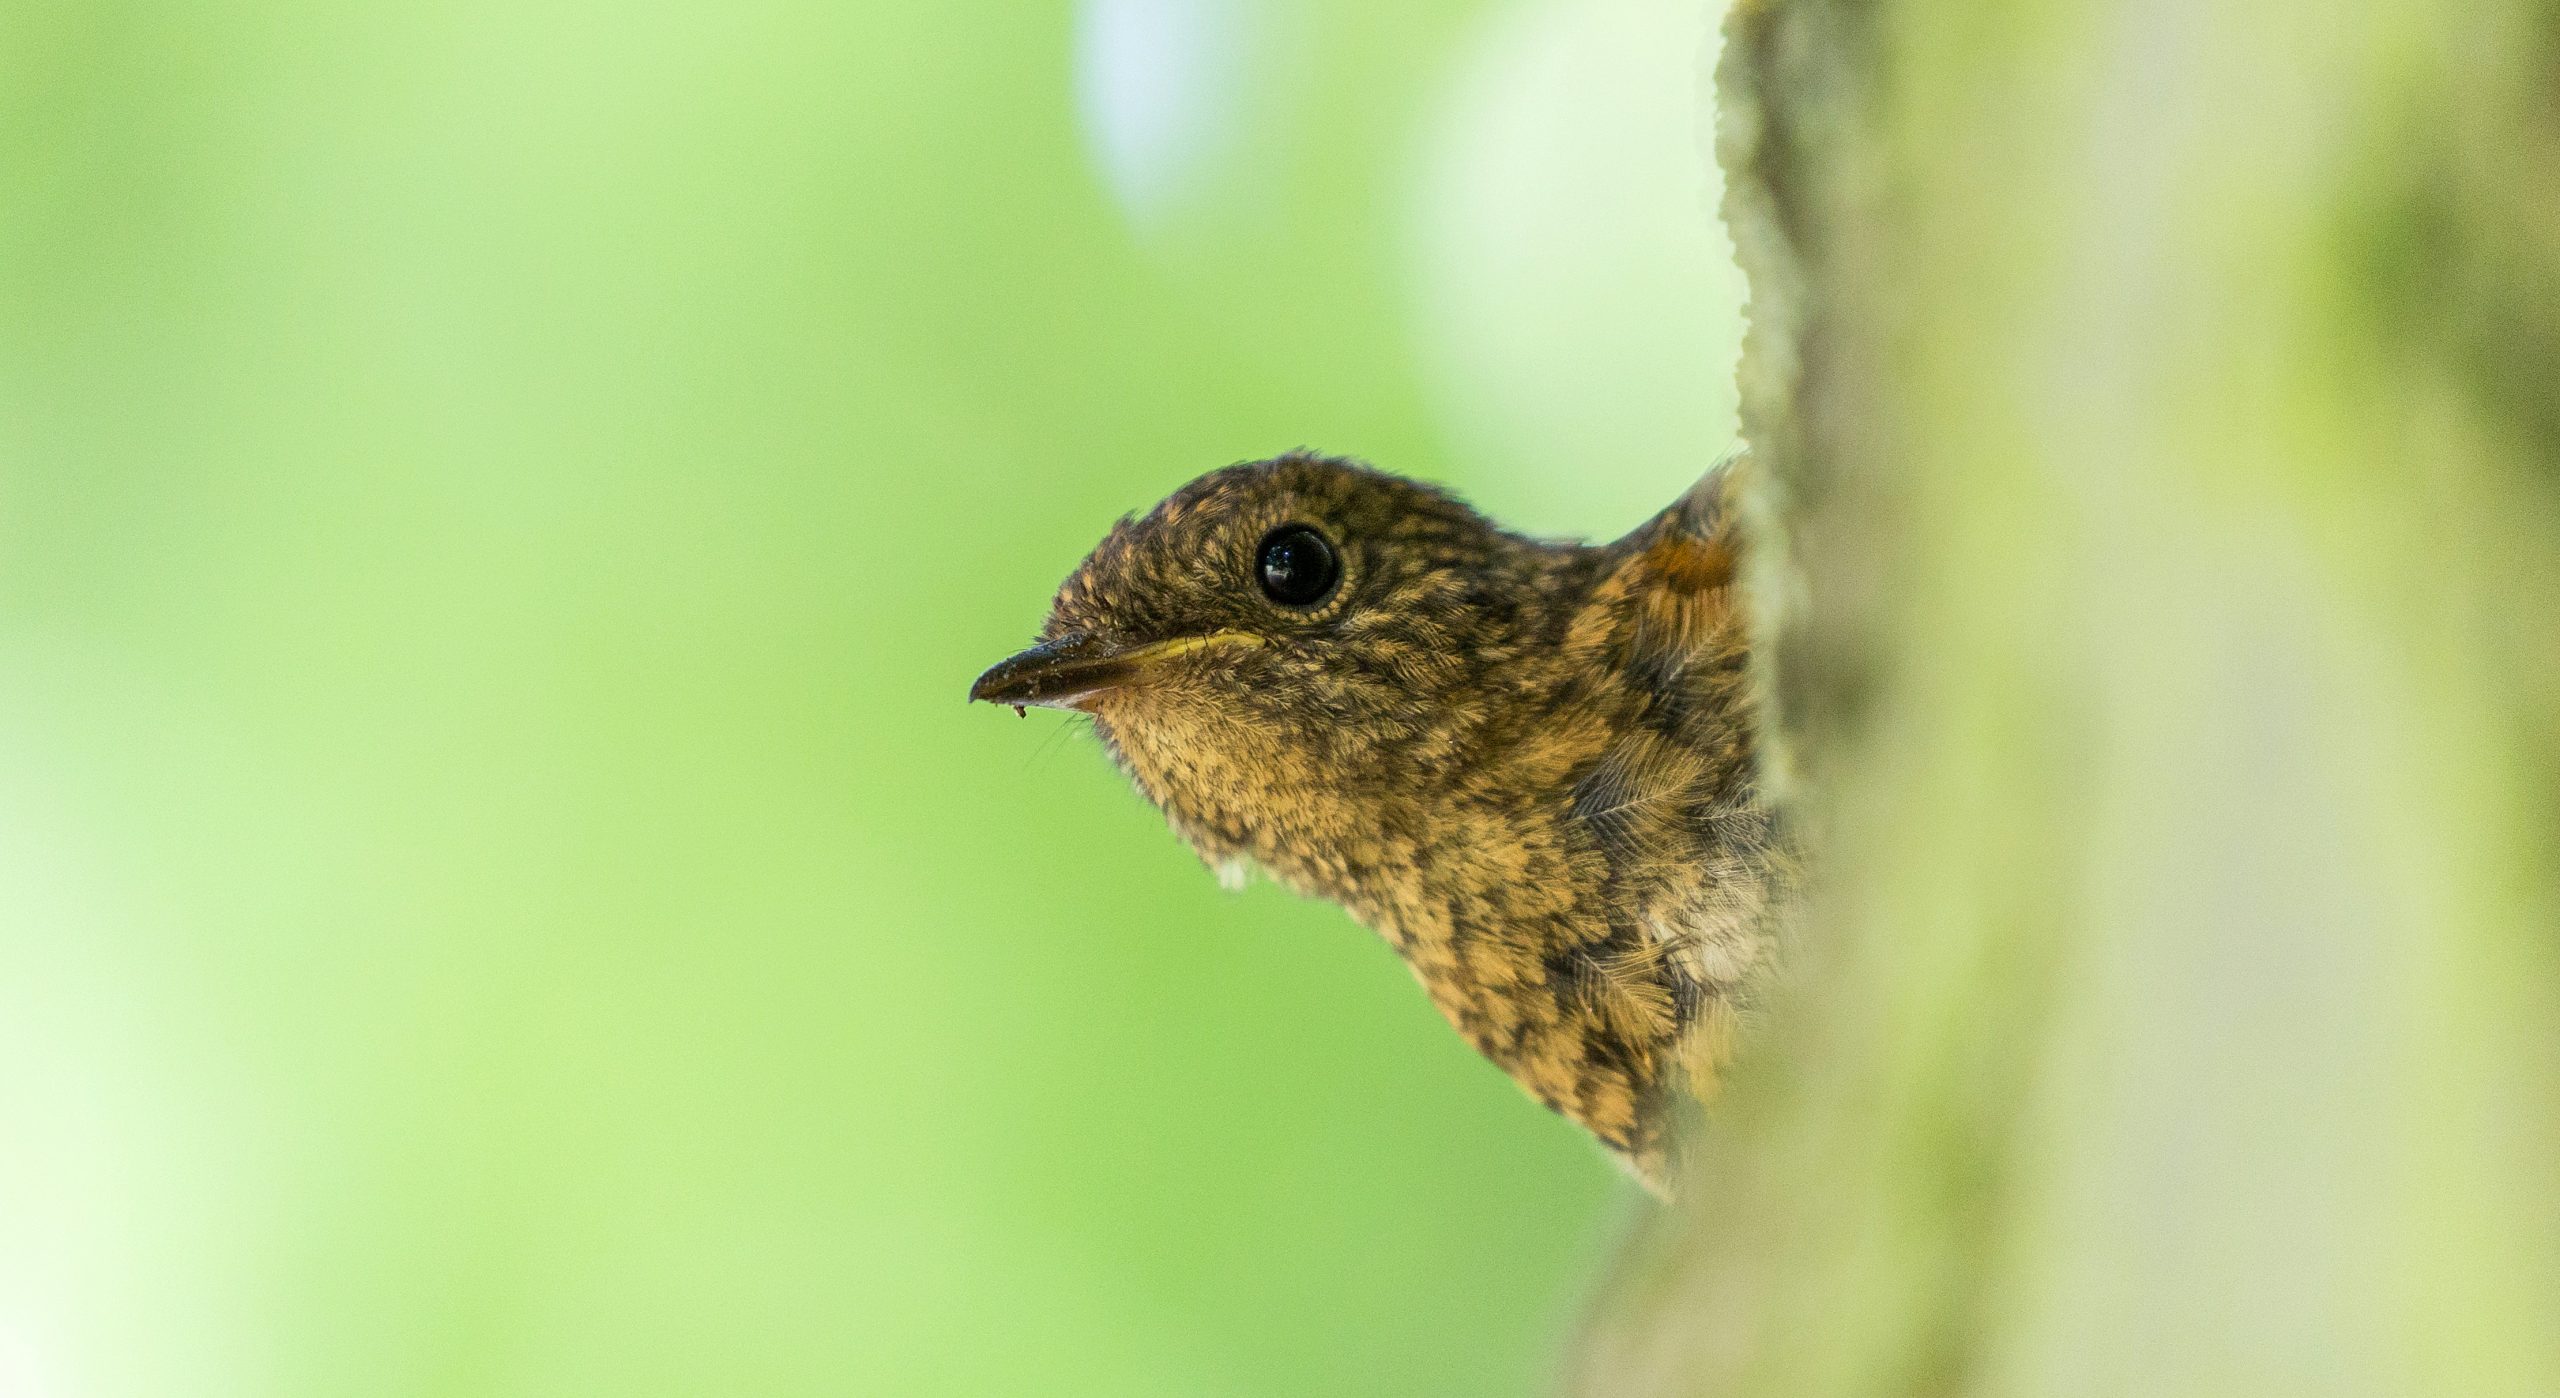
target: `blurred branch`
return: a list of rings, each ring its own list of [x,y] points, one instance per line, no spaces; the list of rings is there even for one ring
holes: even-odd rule
[[[2198,0],[2030,0],[1984,9],[1852,0],[1745,1],[1735,12],[1722,83],[1729,219],[1754,291],[1743,403],[1762,473],[1760,574],[1783,791],[1823,839],[1826,872],[1789,1004],[1718,1119],[1688,1200],[1634,1251],[1576,1368],[1575,1391],[1615,1395],[2560,1393],[2560,963],[2560,126],[2560,9],[2530,0],[2237,5]]]

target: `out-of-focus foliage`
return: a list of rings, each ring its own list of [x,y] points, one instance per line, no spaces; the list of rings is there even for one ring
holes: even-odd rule
[[[1708,1151],[1694,1213],[1633,1267],[1585,1368],[1587,1392],[1626,1395],[2498,1395],[2560,1392],[2560,766],[2560,224],[2560,12],[2523,0],[2460,7],[2043,0],[1968,12],[1928,4],[1777,0],[1736,13],[1732,209],[1756,305],[1745,414],[1776,484],[1763,509],[1788,524],[1777,658],[1801,798],[1832,838],[1796,999]]]
[[[1455,482],[1524,528],[1608,533],[1671,497],[1729,443],[1734,312],[1690,103],[1710,17],[1677,3],[869,4],[31,2],[0,19],[0,1381],[10,1397],[572,1393],[1494,1394],[1536,1387],[1617,1178],[1586,1144],[1462,1049],[1385,951],[1327,907],[1220,893],[1077,733],[960,703],[967,678],[1034,630],[1050,588],[1112,519],[1212,465],[1308,443]]]

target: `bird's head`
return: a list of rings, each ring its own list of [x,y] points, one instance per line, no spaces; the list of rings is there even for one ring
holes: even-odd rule
[[[1341,460],[1295,455],[1220,469],[1184,487],[1144,516],[1120,521],[1060,588],[1038,644],[985,672],[970,690],[977,701],[1080,709],[1139,787],[1211,863],[1249,856],[1302,886],[1339,895],[1392,808],[1448,778],[1516,678],[1503,672],[1553,626],[1538,603],[1564,549],[1509,535],[1446,493]]]

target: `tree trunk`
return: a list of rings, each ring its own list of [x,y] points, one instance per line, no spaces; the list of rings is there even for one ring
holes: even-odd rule
[[[1715,1122],[1682,1212],[1664,1217],[1615,1281],[1569,1386],[1606,1395],[2560,1394],[2560,7],[2547,0],[2015,0],[1975,7],[1868,0],[1742,0],[1721,74],[1728,213],[1754,296],[1743,380],[1747,434],[1762,463],[1755,579],[1777,712],[1772,779],[1817,839],[1821,881],[1780,1007]]]

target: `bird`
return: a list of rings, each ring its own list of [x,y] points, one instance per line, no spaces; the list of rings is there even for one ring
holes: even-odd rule
[[[1651,519],[1609,544],[1543,540],[1503,529],[1443,488],[1305,450],[1213,470],[1112,528],[1058,589],[1035,643],[976,677],[972,701],[1081,711],[1115,763],[1198,856],[1232,886],[1252,871],[1341,907],[1392,946],[1457,1033],[1540,1103],[1581,1125],[1653,1192],[1670,1197],[1701,1105],[1712,1101],[1778,967],[1800,876],[1797,843],[1763,788],[1735,494],[1747,456],[1721,464]]]

